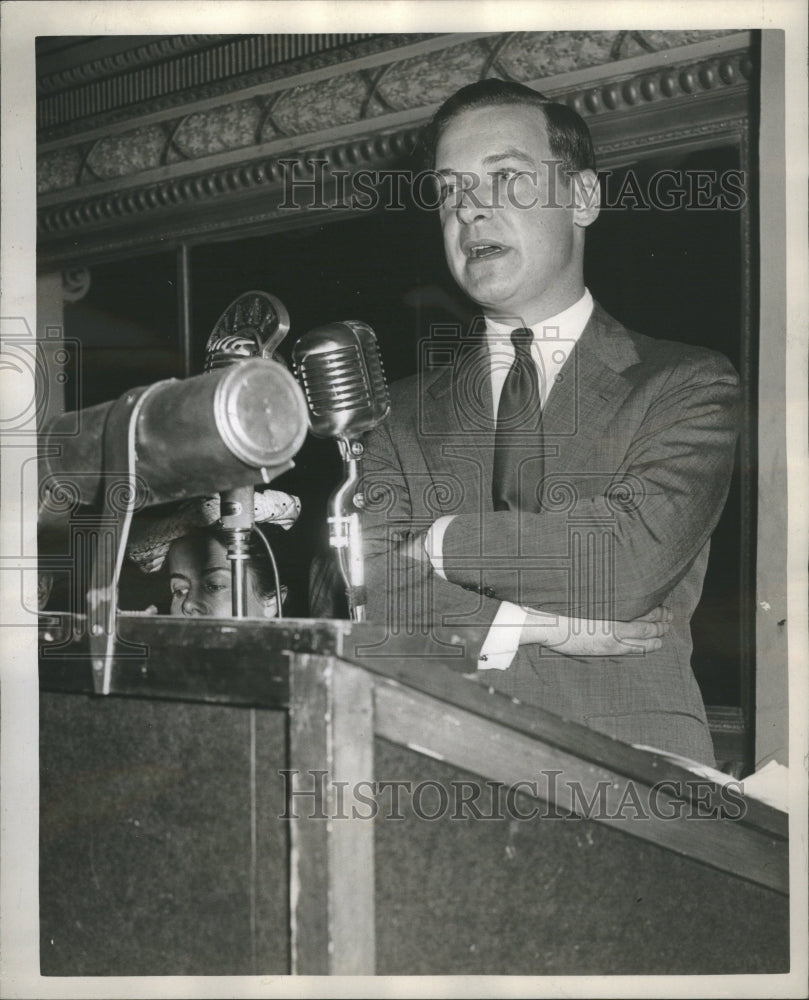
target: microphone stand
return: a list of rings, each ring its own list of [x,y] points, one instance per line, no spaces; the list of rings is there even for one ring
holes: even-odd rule
[[[365,585],[360,512],[364,506],[364,495],[356,490],[361,474],[361,466],[364,447],[360,441],[339,437],[338,443],[346,474],[343,482],[330,498],[328,521],[330,546],[335,549],[343,578],[346,584],[350,616],[355,621],[361,622],[366,620],[367,595]]]
[[[227,557],[231,566],[231,597],[232,617],[237,618],[247,618],[247,590],[248,580],[247,571],[251,535],[254,521],[254,488],[250,486],[220,492],[220,520],[227,539]]]
[[[346,478],[330,498],[328,520],[330,545],[336,552],[341,574],[345,582],[351,618],[356,621],[366,621],[367,592],[365,584],[360,513],[365,505],[364,493],[358,489],[364,448],[359,436],[378,426],[390,413],[390,400],[375,335],[371,327],[361,321],[348,320],[325,325],[310,332],[298,340],[293,350],[293,362],[309,406],[311,431],[315,436],[337,439]]]

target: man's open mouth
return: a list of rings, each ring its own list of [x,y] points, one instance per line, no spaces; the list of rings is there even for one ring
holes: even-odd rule
[[[477,242],[468,244],[465,248],[465,252],[468,258],[475,260],[480,259],[484,259],[499,255],[505,252],[506,248],[502,245],[488,242]]]

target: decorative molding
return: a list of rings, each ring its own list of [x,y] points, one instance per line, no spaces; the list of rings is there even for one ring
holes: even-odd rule
[[[42,206],[39,217],[42,234],[112,221],[185,204],[200,204],[208,200],[258,187],[282,185],[285,174],[280,161],[293,154],[285,153],[267,156],[265,151],[246,162],[247,138],[260,127],[256,106],[250,104],[234,113],[227,130],[228,119],[223,116],[219,128],[210,128],[210,119],[205,120],[207,133],[220,148],[227,137],[241,155],[236,163],[192,175],[174,177],[54,205]],[[591,122],[637,108],[639,104],[649,105],[693,97],[699,92],[744,86],[752,73],[752,64],[747,52],[740,52],[681,68],[663,70],[559,96]],[[342,169],[390,162],[410,154],[418,133],[419,123],[386,133],[370,134],[342,143],[294,152],[299,157],[326,159],[329,167]],[[186,160],[193,151],[192,139],[182,139],[182,130],[190,120],[185,118],[171,135],[154,125],[125,136],[126,149],[135,165],[143,164],[144,172],[165,162],[167,147],[185,145]],[[73,149],[69,169],[108,178],[119,176],[128,168],[117,161],[114,149],[104,139],[82,153]],[[642,142],[656,144],[701,132],[706,134],[727,128],[730,122],[711,122],[700,126],[689,125],[644,136]],[[606,154],[628,147],[626,140],[598,143],[599,152]]]
[[[87,62],[37,76],[37,92],[43,95],[49,94],[123,72],[132,68],[140,68],[178,54],[211,46],[231,36],[220,35],[181,35],[159,36],[154,41]],[[46,64],[50,57],[37,55],[38,64]]]
[[[131,56],[125,71],[107,77],[97,62],[89,64],[89,74],[99,77],[86,82],[80,78],[88,67],[76,67],[38,80],[37,126],[41,138],[49,141],[103,126],[213,97],[221,97],[240,89],[331,66],[436,36],[422,33],[397,35],[339,34],[220,36],[177,36],[100,61],[104,64]],[[76,78],[73,86],[50,89],[59,77],[67,74]],[[145,50],[145,62],[136,57]],[[164,49],[169,58],[158,54]]]
[[[285,169],[281,161],[288,158],[282,155],[239,164],[193,176],[165,180],[140,188],[131,188],[44,209],[40,212],[39,221],[43,234],[55,233],[95,223],[103,223],[171,207],[192,204],[196,205],[227,194],[243,193],[259,187],[279,187],[284,183]],[[369,136],[326,148],[310,150],[296,155],[302,158],[326,160],[327,168],[342,169],[378,165],[410,154],[420,130],[415,127],[387,134]]]
[[[294,78],[314,73],[320,77],[319,97],[339,85],[338,77],[358,70],[351,64],[396,49],[403,55],[362,74],[367,93],[351,114],[358,120],[387,110],[411,108],[440,101],[462,83],[492,75],[524,82],[631,59],[652,49],[652,42],[626,44],[639,32],[516,32],[497,35],[282,35],[243,36],[157,62],[62,91],[43,95],[38,102],[39,141],[51,142],[88,131],[160,114],[171,114],[178,106],[213,100],[225,105],[246,88],[285,81],[289,93],[313,81]],[[667,51],[700,40],[704,42],[733,32],[679,32],[645,32],[654,39],[656,51]],[[174,36],[190,45],[206,36]],[[171,39],[153,44],[159,51],[173,43]],[[306,57],[294,54],[302,47],[315,50]],[[423,51],[403,54],[424,42]],[[130,55],[109,56],[106,61]]]
[[[189,35],[168,36],[85,63],[42,74],[37,81],[38,94],[37,120],[42,139],[51,140],[172,108],[182,103],[226,95],[249,86],[303,74],[441,37],[463,42],[464,35],[412,34],[363,34]],[[632,58],[642,53],[659,52],[734,33],[727,30],[704,31],[516,32],[492,36],[493,44],[483,47],[476,77],[494,75],[517,80],[535,79]],[[406,58],[386,65],[375,76],[377,85],[398,65],[401,78],[398,85],[388,78],[387,87],[407,93],[422,79],[418,55],[414,61]],[[50,62],[46,54],[39,59],[46,67]],[[434,71],[424,79],[430,85]],[[468,35],[471,44],[479,36]]]
[[[660,131],[645,132],[612,142],[596,142],[596,151],[599,164],[606,159],[611,159],[613,154],[631,151],[636,156],[639,149],[654,151],[666,146],[673,145],[681,146],[686,141],[713,137],[726,134],[742,137],[747,134],[748,120],[743,114],[705,123],[685,125]]]
[[[273,142],[302,136],[317,144],[317,134],[356,123],[366,130],[373,119],[383,128],[387,115],[410,111],[414,118],[427,117],[425,109],[477,76],[489,63],[502,62],[517,36],[505,36],[499,49],[495,39],[480,39],[413,57],[369,75],[357,70],[277,92],[190,113],[173,121],[157,122],[81,144],[48,150],[38,157],[38,191],[41,196],[148,173],[164,167],[231,153],[240,161],[251,146],[258,158],[272,152]],[[752,59],[745,50],[683,66],[667,67],[622,80],[614,80],[574,92],[549,91],[558,100],[564,100],[586,119],[626,111],[637,107],[746,84],[753,71]]]
[[[688,65],[671,67],[655,72],[595,87],[567,98],[567,103],[585,118],[602,113],[626,110],[639,106],[680,97],[695,96],[712,90],[747,83],[753,74],[753,63],[749,53],[742,51]]]
[[[70,303],[75,303],[83,299],[89,290],[91,282],[91,273],[85,266],[73,266],[63,270],[61,275],[62,283],[63,301]]]
[[[301,87],[216,105],[207,109],[43,154],[39,167],[62,173],[63,188],[51,181],[49,193],[39,196],[39,264],[47,268],[129,254],[184,241],[193,242],[217,234],[291,228],[314,221],[316,210],[278,209],[284,200],[285,160],[321,159],[329,170],[395,169],[405,167],[421,126],[435,105],[399,111],[395,75],[385,66],[342,74],[349,82],[329,108],[364,105],[367,118],[319,129],[320,117],[306,120],[317,130],[301,136],[283,135],[296,121],[290,109],[313,101],[312,92]],[[698,45],[691,60],[682,51],[679,63],[652,64],[652,55],[633,60],[634,74],[621,73],[620,63],[574,75],[565,87],[565,75],[556,75],[545,92],[579,110],[591,126],[599,162],[613,166],[628,156],[674,144],[711,142],[711,136],[742,134],[747,127],[749,92],[755,69],[748,48],[735,49],[730,38],[721,53],[697,60],[707,49]],[[482,48],[499,64],[512,36],[503,36],[503,44],[488,36]],[[67,181],[67,175],[84,177],[81,187]],[[470,80],[454,78],[451,89]],[[446,59],[446,50],[431,49]]]

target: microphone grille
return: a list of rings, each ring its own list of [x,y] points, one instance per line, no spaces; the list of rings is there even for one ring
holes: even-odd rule
[[[354,438],[378,425],[390,412],[390,399],[374,331],[366,324],[354,320],[328,324],[308,333],[297,342],[293,351],[293,362],[309,407],[312,431],[316,436]]]
[[[308,404],[314,417],[333,412],[365,407],[372,405],[371,386],[362,376],[362,359],[358,345],[354,343],[344,347],[308,354],[299,366],[299,372]]]
[[[209,342],[205,355],[204,368],[206,372],[229,366],[233,364],[259,355],[259,349],[255,335],[251,332],[246,334],[241,332],[223,335],[213,343]]]
[[[373,341],[374,349],[366,352],[365,358],[372,389],[373,396],[378,406],[384,407],[386,416],[390,406],[390,396],[382,362],[377,346],[375,336]]]

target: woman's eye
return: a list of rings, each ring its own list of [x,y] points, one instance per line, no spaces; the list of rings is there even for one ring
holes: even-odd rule
[[[222,581],[210,580],[206,582],[206,591],[211,594],[221,593],[229,588],[229,582],[227,583]]]
[[[171,592],[172,596],[172,599],[181,599],[185,597],[188,592],[188,588],[178,587],[174,587]]]

